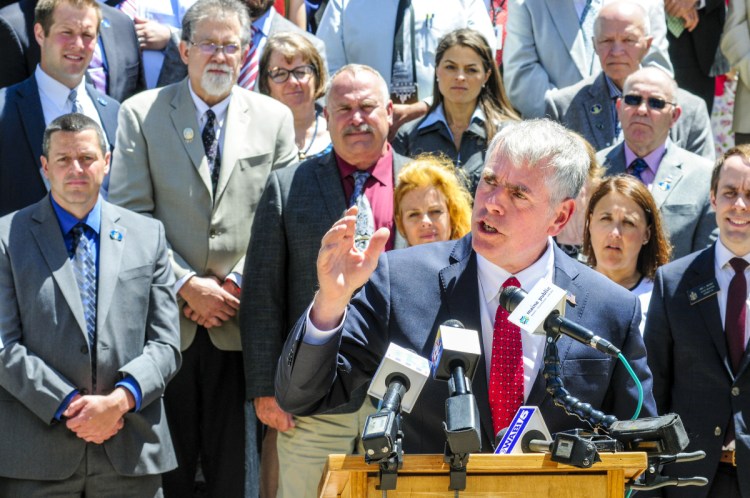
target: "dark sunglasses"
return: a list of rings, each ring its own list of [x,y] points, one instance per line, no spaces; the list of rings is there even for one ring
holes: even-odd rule
[[[268,73],[271,80],[279,84],[286,82],[289,78],[292,74],[298,82],[305,82],[310,77],[316,74],[315,68],[311,65],[301,65],[290,70],[282,68],[277,68],[272,70]]]
[[[676,102],[669,102],[664,99],[656,97],[650,97],[646,99],[646,101],[649,108],[655,110],[662,110],[668,104],[676,106]],[[631,106],[640,106],[644,99],[642,96],[638,95],[629,94],[623,96],[623,101],[626,105]]]

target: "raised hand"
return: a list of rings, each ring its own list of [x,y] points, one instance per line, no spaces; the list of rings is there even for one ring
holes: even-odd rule
[[[390,235],[388,228],[380,228],[374,233],[366,250],[362,251],[355,248],[354,242],[357,208],[353,206],[347,210],[343,218],[337,221],[323,237],[317,261],[317,273],[319,286],[310,315],[313,324],[321,330],[329,330],[337,326],[352,295],[360,287],[365,284],[377,266],[378,259]]]

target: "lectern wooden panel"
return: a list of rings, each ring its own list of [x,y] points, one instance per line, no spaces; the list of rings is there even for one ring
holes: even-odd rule
[[[549,455],[539,454],[507,455],[475,454],[471,456],[467,468],[467,486],[458,496],[464,498],[519,498],[523,497],[544,498],[624,498],[624,482],[640,475],[647,466],[646,453],[601,454],[602,461],[587,470],[552,462]],[[319,488],[319,497],[324,498],[382,498],[382,491],[376,489],[378,482],[378,466],[366,464],[362,456],[330,455]],[[449,466],[443,462],[443,455],[405,455],[403,467],[399,473],[396,489],[388,491],[387,498],[455,498],[455,492],[449,489]]]

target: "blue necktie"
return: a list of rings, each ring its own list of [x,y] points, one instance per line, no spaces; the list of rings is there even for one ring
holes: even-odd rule
[[[365,250],[369,244],[370,239],[374,232],[374,219],[370,203],[364,192],[364,185],[371,174],[366,171],[355,171],[353,175],[355,183],[353,192],[349,202],[349,207],[356,205],[358,208],[358,212],[355,231],[355,247],[361,250]]]
[[[77,90],[73,88],[70,92],[67,100],[71,102],[71,113],[82,113],[82,108],[77,98]]]
[[[71,229],[73,240],[73,268],[82,301],[89,345],[91,353],[93,378],[95,383],[96,371],[95,367],[96,363],[96,324],[97,302],[96,250],[93,238],[88,236],[92,232],[84,223],[79,223]]]
[[[631,163],[630,167],[632,170],[632,175],[643,183],[642,172],[648,169],[648,165],[645,160],[641,158],[637,158]]]

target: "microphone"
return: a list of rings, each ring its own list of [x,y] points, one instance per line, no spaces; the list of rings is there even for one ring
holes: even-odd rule
[[[548,446],[539,445],[539,441],[548,441],[552,439],[539,408],[530,406],[521,406],[512,420],[508,428],[503,429],[498,432],[495,442],[495,454],[516,454],[534,452],[548,452]]]
[[[432,374],[434,379],[448,381],[449,396],[446,400],[446,415],[444,425],[447,441],[447,445],[451,455],[459,456],[456,462],[457,467],[463,467],[464,455],[481,451],[481,434],[479,413],[475,397],[471,392],[471,380],[475,374],[481,353],[478,331],[466,329],[459,320],[448,320],[439,327],[432,353]]]
[[[427,359],[395,344],[391,343],[373,378],[368,391],[369,395],[384,400],[378,412],[367,417],[362,436],[366,462],[383,461],[393,458],[400,460],[402,432],[401,427],[401,411],[411,411],[429,375],[430,367]]]
[[[544,330],[550,333],[565,335],[583,344],[588,345],[608,355],[616,357],[620,354],[620,350],[608,341],[596,335],[592,332],[584,327],[566,318],[557,310],[552,310],[547,316],[544,321]],[[518,306],[522,304],[527,295],[523,289],[513,286],[508,286],[503,289],[499,299],[500,305],[510,313],[514,312]]]

